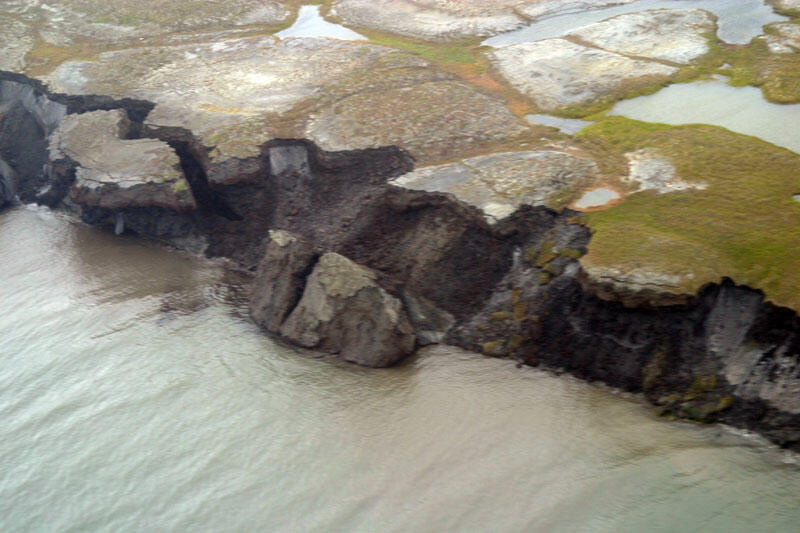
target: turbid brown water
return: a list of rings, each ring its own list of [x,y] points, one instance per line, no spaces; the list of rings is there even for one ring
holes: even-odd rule
[[[665,422],[639,401],[595,386],[449,348],[430,349],[397,369],[373,370],[300,355],[262,335],[246,318],[237,280],[210,263],[125,236],[119,237],[88,228],[45,210],[19,207],[0,214],[0,432],[0,530],[5,531],[736,531],[795,531],[800,520],[800,471],[789,455],[719,428]]]

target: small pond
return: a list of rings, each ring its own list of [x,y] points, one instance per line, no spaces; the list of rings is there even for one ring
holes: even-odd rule
[[[299,10],[297,19],[292,26],[276,34],[278,38],[297,37],[330,38],[348,40],[367,40],[365,37],[343,26],[325,21],[320,14],[318,5],[304,5]]]
[[[598,188],[587,192],[575,203],[575,207],[581,209],[585,209],[603,206],[611,202],[620,198],[620,194],[613,190],[606,188]]]
[[[717,125],[738,133],[754,136],[776,145],[800,153],[800,105],[784,105],[767,102],[760,89],[753,87],[733,87],[722,81],[714,80],[672,85],[652,94],[618,102],[609,113],[643,121],[676,125],[699,123]]]
[[[540,125],[554,127],[564,133],[571,135],[576,134],[584,128],[594,123],[589,121],[574,119],[570,119],[541,114],[529,114],[524,117],[526,121],[533,125]]]

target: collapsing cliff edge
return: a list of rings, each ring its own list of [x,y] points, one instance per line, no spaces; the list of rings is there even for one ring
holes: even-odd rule
[[[89,223],[121,232],[127,230],[211,257],[225,257],[255,274],[251,307],[252,318],[267,330],[308,348],[335,353],[348,360],[371,367],[395,364],[421,344],[446,343],[535,366],[540,365],[643,394],[666,415],[727,424],[756,431],[784,447],[800,451],[800,322],[794,311],[765,302],[761,293],[726,280],[681,300],[659,292],[658,287],[625,290],[589,279],[578,263],[592,235],[575,212],[525,206],[497,223],[489,223],[483,213],[449,195],[408,190],[386,182],[413,169],[410,155],[395,147],[327,153],[306,140],[278,139],[263,144],[259,157],[212,162],[208,150],[186,129],[148,126],[144,120],[154,105],[142,100],[52,94],[41,83],[18,74],[0,72],[0,205],[19,201],[68,210]]]

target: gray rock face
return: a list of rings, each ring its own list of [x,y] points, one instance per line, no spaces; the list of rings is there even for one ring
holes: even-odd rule
[[[37,94],[30,86],[4,79],[0,84],[0,113],[4,113],[13,105],[18,104],[34,117],[37,123],[42,129],[45,135],[50,135],[58,126],[67,114],[66,106],[53,101],[42,95]]]
[[[411,353],[416,346],[416,338],[401,301],[390,295],[377,284],[374,272],[336,253],[327,253],[321,256],[313,246],[288,232],[272,230],[269,235],[264,257],[261,261],[251,295],[250,312],[255,322],[264,328],[306,348],[337,354],[344,360],[371,367],[385,367],[396,363]]]
[[[300,300],[310,270],[317,261],[318,255],[310,244],[285,231],[274,230],[269,232],[265,255],[260,263],[255,282],[251,290],[250,305],[250,314],[255,322],[268,331],[278,333],[281,325]]]
[[[48,157],[47,138],[59,124],[66,114],[66,106],[52,101],[35,91],[31,86],[7,80],[1,80],[0,88],[0,174],[4,183],[5,195],[11,198],[16,194],[24,202],[38,200],[39,192],[46,184],[45,167]]]
[[[307,176],[310,172],[310,166],[307,148],[303,146],[277,146],[269,149],[270,173],[274,176],[294,175],[301,176]]]
[[[0,158],[0,208],[2,208],[13,200],[15,196],[15,177],[13,169]]]
[[[429,300],[421,296],[416,296],[408,292],[404,292],[403,298],[408,314],[409,319],[417,333],[417,337],[420,344],[424,345],[441,343],[447,333],[455,324],[455,318],[449,313],[440,309]]]

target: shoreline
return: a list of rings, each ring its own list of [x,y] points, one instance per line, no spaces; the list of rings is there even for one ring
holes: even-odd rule
[[[281,307],[270,330],[309,348],[337,353],[351,349],[363,317],[379,313],[387,300],[402,317],[387,328],[405,328],[403,348],[378,361],[357,359],[368,366],[387,366],[403,358],[419,345],[446,343],[486,354],[562,371],[588,381],[600,381],[623,390],[641,392],[667,415],[707,422],[722,422],[757,431],[784,447],[800,451],[800,400],[780,392],[792,375],[776,383],[769,376],[793,359],[800,334],[800,320],[795,312],[763,302],[763,294],[723,279],[693,295],[664,294],[657,285],[619,287],[599,284],[579,266],[591,236],[572,211],[525,206],[491,226],[480,211],[445,194],[413,191],[386,184],[387,180],[414,168],[410,155],[396,147],[330,153],[303,139],[273,140],[262,145],[260,157],[212,165],[189,130],[148,127],[144,121],[151,102],[88,96],[53,95],[39,82],[3,72],[0,79],[16,84],[18,103],[32,120],[52,121],[40,138],[15,138],[20,160],[45,160],[48,171],[31,184],[22,179],[17,188],[23,202],[37,202],[67,209],[89,225],[128,230],[191,252],[222,258],[251,273],[261,263],[256,280],[268,276],[261,288],[268,305]],[[192,210],[165,198],[179,187],[177,183],[136,182],[126,190],[113,183],[91,190],[91,196],[80,196],[79,162],[67,156],[54,160],[50,136],[66,118],[78,120],[117,109],[128,117],[128,132],[104,142],[119,143],[150,139],[175,152],[188,187],[180,191],[197,205]],[[374,279],[369,288],[383,295],[365,313],[348,319],[352,303],[341,301],[331,329],[314,330],[311,341],[303,341],[320,323],[313,310],[287,335],[284,325],[303,300],[330,297],[306,290],[320,256],[341,256]],[[270,232],[279,229],[309,245],[309,258],[293,266]],[[276,291],[289,277],[297,281],[287,294]],[[350,328],[354,336],[333,339],[334,332]],[[381,339],[366,340],[373,350],[384,351]],[[270,249],[275,263],[263,263]],[[351,274],[345,272],[339,280],[349,284]],[[409,348],[410,326],[415,340]]]

